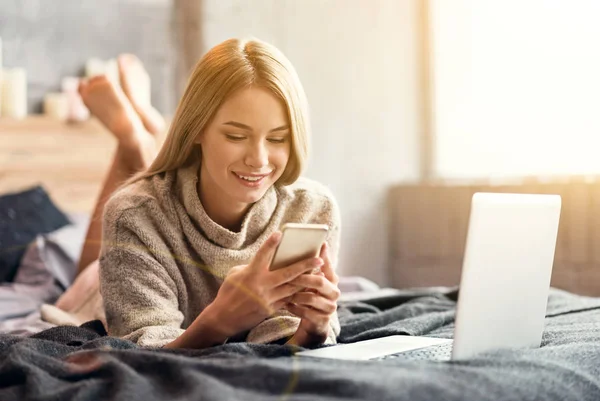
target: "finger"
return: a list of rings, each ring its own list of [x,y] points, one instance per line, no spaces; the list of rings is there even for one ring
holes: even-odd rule
[[[288,283],[279,286],[275,288],[270,292],[268,301],[271,303],[274,303],[286,298],[290,297],[296,293],[302,291],[302,288]]]
[[[340,292],[339,288],[324,277],[325,276],[316,275],[301,275],[288,283],[296,286],[310,290],[316,290],[320,294],[325,297],[331,300],[336,300],[340,297]]]
[[[277,270],[270,273],[270,282],[273,288],[274,287],[287,283],[293,280],[297,277],[305,273],[309,272],[318,267],[322,266],[323,262],[322,258],[309,258],[286,267]]]
[[[290,303],[300,306],[310,307],[325,314],[329,315],[337,311],[337,303],[320,295],[308,292],[299,292],[290,297],[291,299]]]
[[[265,242],[260,248],[254,257],[251,264],[254,269],[263,270],[267,270],[270,264],[276,249],[279,244],[281,237],[281,232],[277,231],[272,234]]]
[[[323,266],[321,268],[321,272],[323,272],[326,278],[331,282],[337,286],[339,279],[333,268],[331,260],[330,252],[330,248],[327,242],[324,242],[321,248],[320,255],[324,262]]]
[[[296,316],[302,319],[306,319],[314,325],[317,326],[323,326],[328,323],[329,319],[329,315],[321,313],[316,310],[305,307],[300,305],[288,304],[286,307],[287,310]]]
[[[290,303],[292,297],[290,296],[289,296],[278,301],[273,304],[273,308],[277,311],[283,309],[285,309],[288,304]]]

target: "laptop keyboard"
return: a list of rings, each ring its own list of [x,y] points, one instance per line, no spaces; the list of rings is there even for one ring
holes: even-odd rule
[[[387,355],[379,358],[375,358],[375,360],[388,360],[392,359],[401,360],[450,360],[452,349],[452,342],[440,344],[414,350],[401,352],[399,353]]]

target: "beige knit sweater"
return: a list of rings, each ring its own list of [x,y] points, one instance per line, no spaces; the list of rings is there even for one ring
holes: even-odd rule
[[[285,223],[290,222],[327,224],[331,228],[327,241],[335,261],[338,253],[340,223],[339,212],[334,198],[324,186],[302,178],[292,185],[284,187],[273,187],[251,207],[244,219],[240,232],[232,232],[211,220],[206,213],[197,194],[198,166],[197,162],[189,166],[139,181],[120,190],[112,197],[105,207],[103,244],[100,262],[100,288],[104,301],[109,334],[131,340],[142,346],[161,347],[177,338],[214,299],[220,286],[231,267],[249,263],[265,240]],[[246,337],[247,342],[266,343],[294,335],[300,320],[286,311],[281,310],[251,330]],[[339,330],[337,315],[333,315],[328,342],[334,342]]]

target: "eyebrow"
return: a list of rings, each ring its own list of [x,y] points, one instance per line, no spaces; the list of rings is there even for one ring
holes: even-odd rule
[[[249,131],[252,131],[252,128],[250,126],[234,121],[229,121],[222,124],[224,125],[228,125],[232,126]],[[284,131],[289,129],[289,127],[287,124],[273,129],[268,132],[274,133],[272,132]]]

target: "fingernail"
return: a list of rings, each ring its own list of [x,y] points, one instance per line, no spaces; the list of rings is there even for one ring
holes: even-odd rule
[[[279,231],[277,231],[273,233],[271,237],[274,243],[275,244],[279,243],[279,241],[281,237],[282,233]]]
[[[320,258],[315,258],[311,261],[311,265],[317,267],[319,267],[323,265],[324,263],[322,259]]]

